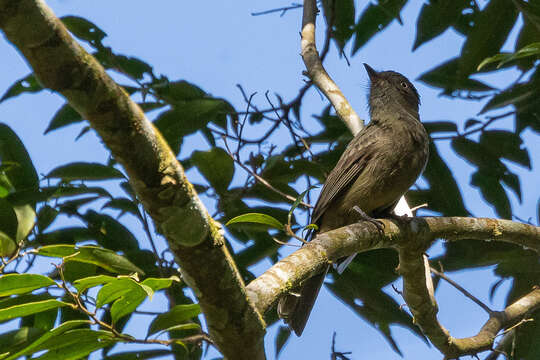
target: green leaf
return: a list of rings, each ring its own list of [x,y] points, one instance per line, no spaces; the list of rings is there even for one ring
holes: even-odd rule
[[[325,19],[328,27],[331,23],[333,26],[332,37],[336,42],[338,46],[342,51],[343,49],[352,36],[355,23],[355,6],[353,0],[347,0],[335,1],[331,0],[329,1],[322,1]]]
[[[59,359],[66,360],[72,360],[81,359],[96,350],[104,348],[116,342],[114,336],[111,332],[102,330],[98,331],[87,329],[77,329],[64,332],[61,336],[53,337],[41,346],[49,351],[36,359],[43,360],[55,360]]]
[[[0,279],[0,297],[4,296],[17,295],[26,293],[41,288],[56,284],[53,280],[46,276],[37,274],[4,274]]]
[[[497,213],[501,218],[510,219],[512,218],[512,213],[511,206],[505,191],[500,183],[498,178],[487,172],[479,170],[472,175],[470,184],[479,188],[484,199],[489,203],[493,205]]]
[[[483,92],[493,90],[493,88],[486,84],[477,80],[469,79],[468,76],[459,72],[460,62],[460,57],[454,58],[424,73],[420,76],[419,80],[429,85],[444,89],[446,93],[450,93],[456,90],[466,90],[479,92]]]
[[[481,124],[481,120],[480,122],[479,120],[472,118],[469,119],[468,118],[464,125],[464,129],[466,130],[472,126],[479,124]]]
[[[111,194],[102,187],[89,187],[83,184],[79,185],[71,185],[61,184],[57,186],[42,187],[37,190],[18,191],[9,195],[8,200],[15,205],[21,205],[30,203],[45,202],[51,199],[56,199],[81,195],[92,194],[96,194],[100,197],[112,198]]]
[[[485,58],[493,55],[498,52],[506,40],[517,19],[518,12],[515,6],[511,1],[503,0],[490,0],[482,11],[475,18],[475,23],[468,35],[461,52],[459,68],[458,73],[465,77],[474,72],[478,66]]]
[[[275,345],[276,359],[279,358],[279,355],[282,350],[286,344],[291,334],[291,330],[286,326],[280,326],[278,333],[275,339]]]
[[[66,103],[59,109],[53,117],[44,133],[45,134],[58,129],[74,123],[82,122],[83,120],[80,114],[69,105],[69,103]]]
[[[17,244],[7,235],[4,232],[0,231],[0,257],[8,257],[12,256],[15,252],[17,248]]]
[[[491,130],[489,131],[485,130],[481,134],[479,143],[486,148],[497,157],[501,158],[501,157],[517,163],[530,169],[531,169],[531,163],[528,151],[522,147],[523,145],[523,139],[515,133],[501,130]]]
[[[174,306],[171,310],[166,313],[158,315],[152,322],[149,328],[147,336],[149,336],[163,330],[170,329],[170,328],[186,322],[191,319],[197,316],[201,313],[200,306],[197,304],[185,304],[183,305],[178,305]]]
[[[48,205],[43,205],[38,212],[37,217],[37,226],[40,232],[42,232],[49,227],[56,218],[59,213],[59,211],[52,207]]]
[[[534,81],[529,83],[523,83],[517,84],[503,91],[492,97],[490,101],[483,107],[480,114],[482,114],[488,111],[504,107],[510,105],[514,105],[518,111],[523,111],[526,109],[535,105],[538,97],[539,91]]]
[[[107,34],[93,23],[81,17],[73,16],[64,16],[60,18],[64,24],[73,35],[82,40],[86,41],[95,46],[100,45],[102,41],[107,35]]]
[[[411,204],[418,205],[424,203],[428,203],[430,210],[439,212],[444,216],[467,216],[470,215],[463,202],[463,197],[456,181],[453,173],[439,153],[436,145],[430,141],[429,156],[426,168],[422,176],[429,184],[429,188],[428,192],[410,191],[406,195]]]
[[[227,189],[232,180],[234,173],[234,164],[232,159],[222,148],[213,148],[208,151],[197,151],[193,152],[191,159],[194,164],[214,189],[219,193],[224,193]]]
[[[74,245],[50,245],[48,246],[44,246],[37,249],[37,254],[42,256],[53,257],[59,257],[64,259],[64,261],[75,261],[93,264],[113,273],[128,273],[137,272],[144,275],[144,272],[124,257],[110,250],[94,246],[85,246],[77,247]]]
[[[457,127],[456,123],[448,121],[430,121],[428,122],[423,122],[423,124],[428,133],[431,134],[437,132],[452,132],[457,133]]]
[[[9,354],[14,353],[23,348],[34,341],[42,335],[44,331],[40,329],[26,326],[24,326],[12,331],[6,332],[0,335],[0,359],[5,359]]]
[[[82,217],[86,222],[89,230],[93,233],[95,238],[100,245],[108,249],[116,251],[120,251],[135,250],[139,249],[137,240],[131,231],[125,226],[111,216],[100,214],[92,210],[88,210]]]
[[[456,23],[461,15],[463,10],[469,7],[469,1],[465,0],[438,0],[432,0],[427,4],[423,4],[417,20],[416,31],[416,38],[413,47],[413,51],[426,42],[427,42],[442,34],[447,29]]]
[[[295,200],[293,204],[292,204],[287,216],[288,224],[292,224],[291,222],[291,218],[294,211],[300,204],[303,200],[306,194],[312,189],[318,187],[317,185],[313,185],[311,186],[300,194]]]
[[[5,173],[11,184],[17,190],[30,190],[37,189],[39,185],[38,175],[33,165],[29,155],[23,143],[10,127],[0,122],[0,157],[2,164],[9,162],[15,164],[15,165],[6,170]]]
[[[109,201],[102,206],[102,209],[108,208],[111,209],[118,210],[121,212],[119,216],[121,216],[126,213],[129,213],[137,217],[141,216],[140,215],[139,208],[135,202],[127,198],[116,198]]]
[[[276,229],[283,230],[285,226],[273,217],[265,214],[259,213],[248,213],[241,215],[237,216],[227,222],[226,225],[227,226],[237,223],[256,223],[266,225]]]
[[[107,283],[102,287],[98,293],[97,298],[96,307],[101,307],[109,303],[113,302],[110,310],[113,323],[117,322],[117,320],[131,313],[143,302],[146,297],[151,297],[154,293],[152,289],[146,285],[137,282],[129,277],[122,277]]]
[[[19,304],[4,308],[0,308],[0,322],[2,322],[16,318],[26,316],[48,310],[64,306],[68,306],[70,304],[53,299],[48,299],[48,300]]]
[[[144,360],[157,358],[161,358],[168,355],[172,355],[172,352],[169,350],[139,350],[137,351],[133,351],[119,352],[112,355],[107,355],[103,360]]]
[[[127,56],[119,54],[115,54],[109,49],[100,49],[94,56],[107,68],[113,69],[133,79],[139,80],[143,80],[145,73],[152,77],[153,71],[152,66],[139,58]]]
[[[92,323],[88,320],[74,320],[65,322],[54,329],[47,332],[41,336],[31,344],[14,354],[12,354],[7,358],[2,360],[14,360],[19,358],[25,355],[29,355],[42,349],[41,345],[50,339],[55,338],[61,338],[61,335],[67,331],[82,326]]]
[[[101,285],[107,283],[112,282],[118,278],[106,275],[96,275],[98,276],[93,276],[75,280],[73,283],[73,285],[77,290],[80,293],[84,292],[86,289]]]
[[[406,0],[382,0],[377,2],[377,4],[369,3],[368,7],[363,11],[354,29],[356,35],[352,51],[352,54],[354,54],[380,31],[381,31],[391,23],[396,18],[401,24],[400,11],[407,2]]]
[[[43,88],[36,78],[33,73],[23,78],[16,81],[4,94],[0,99],[0,103],[8,99],[19,95],[23,93],[35,93],[43,90]]]
[[[176,282],[180,282],[180,279],[176,276],[172,276],[168,278],[146,278],[141,284],[147,286],[153,290],[154,292],[163,289],[168,288],[172,285],[174,281]]]
[[[118,170],[111,166],[108,166],[97,163],[78,162],[74,162],[69,164],[58,167],[52,170],[47,176],[47,178],[58,178],[64,181],[83,180],[104,180],[124,178],[124,175]]]
[[[13,209],[17,218],[17,231],[15,240],[18,243],[26,238],[34,227],[36,220],[36,215],[34,210],[32,206],[28,205],[24,205],[20,206],[14,206]]]
[[[17,216],[13,207],[10,202],[4,199],[0,198],[0,231],[10,238],[15,241],[17,234],[18,223]]]
[[[165,82],[161,84],[154,85],[153,87],[156,91],[160,97],[164,98],[167,102],[172,103],[193,100],[197,99],[201,99],[207,95],[202,89],[195,85],[184,80],[179,80],[177,81],[169,82]]]
[[[85,227],[67,227],[61,229],[39,234],[36,238],[36,243],[42,245],[64,244],[74,244],[78,242],[90,240],[94,240],[95,236]],[[72,246],[74,245],[67,245]]]
[[[207,126],[210,121],[223,128],[227,114],[234,113],[234,108],[228,103],[222,99],[208,98],[203,98],[179,103],[174,105],[173,109],[161,113],[154,122],[155,125],[163,135],[174,152],[178,155],[183,137],[191,134]]]

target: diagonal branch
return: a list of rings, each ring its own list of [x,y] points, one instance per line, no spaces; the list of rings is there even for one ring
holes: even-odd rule
[[[400,261],[399,271],[404,281],[404,297],[417,323],[435,346],[449,358],[465,354],[473,354],[491,347],[496,334],[501,330],[518,322],[529,312],[540,307],[540,289],[536,289],[501,312],[492,312],[489,319],[476,336],[463,339],[454,339],[437,320],[438,308],[429,285],[430,280],[429,265],[424,260],[423,252],[437,239],[441,238],[451,241],[478,240],[510,242],[540,252],[540,227],[511,221],[480,218],[450,217],[427,217],[425,218],[414,218],[408,221],[382,220],[385,225],[384,234],[380,235],[372,224],[365,222],[358,223],[320,234],[315,239],[284,259],[277,263],[247,286],[247,292],[258,310],[263,313],[271,307],[281,295],[291,290],[332,262],[355,253],[382,248],[393,248],[399,251]]]
[[[307,70],[307,74],[313,82],[329,100],[340,118],[347,126],[353,135],[357,134],[364,126],[364,122],[356,113],[337,85],[331,78],[325,70],[316,47],[315,34],[317,9],[316,0],[305,0],[303,8],[302,30],[301,33],[301,54]]]
[[[131,184],[144,206],[168,241],[169,246],[175,255],[185,281],[192,287],[198,298],[208,324],[210,335],[226,358],[233,359],[264,359],[264,321],[247,297],[242,279],[225,245],[220,226],[210,217],[191,184],[186,179],[183,169],[161,135],[146,118],[140,108],[129,98],[128,94],[109,77],[101,65],[72,38],[62,23],[42,0],[0,0],[0,27],[9,41],[13,43],[29,63],[43,85],[63,95],[82,116],[87,119],[116,159],[122,164],[129,177]]]

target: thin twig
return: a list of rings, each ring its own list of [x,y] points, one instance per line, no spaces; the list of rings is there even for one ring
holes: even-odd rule
[[[448,136],[432,137],[432,140],[451,140],[456,138],[463,137],[479,132],[484,130],[495,121],[513,114],[515,114],[515,111],[509,111],[509,112],[495,116],[492,116],[488,118],[488,120],[479,127],[465,132],[460,134]]]
[[[290,6],[272,9],[264,11],[251,13],[252,16],[257,16],[264,15],[277,12],[281,12],[280,16],[283,16],[287,11],[299,8],[303,7],[301,6],[303,5],[296,3],[292,3]]]
[[[478,305],[483,309],[490,315],[494,313],[494,311],[481,301],[462,287],[454,281],[446,276],[445,274],[436,270],[432,267],[430,267],[431,272],[437,276],[443,279],[453,286]]]
[[[197,343],[204,340],[212,344],[214,344],[208,334],[204,333],[198,334],[184,338],[163,340],[157,339],[136,339],[129,335],[121,333],[111,325],[99,319],[95,313],[87,309],[81,300],[79,294],[72,293],[67,284],[63,272],[63,264],[58,265],[52,264],[57,268],[61,283],[57,285],[62,289],[72,298],[75,303],[70,306],[75,310],[80,311],[91,318],[93,322],[102,328],[106,329],[112,333],[116,338],[121,339],[122,342],[146,344],[158,344],[168,346],[176,342],[191,343]]]
[[[293,202],[296,201],[296,198],[283,192],[278,189],[274,187],[267,181],[263,178],[250,169],[238,159],[235,156],[230,149],[228,145],[225,137],[221,138],[224,142],[227,151],[229,155],[238,165],[252,176],[259,182],[271,190],[275,192],[285,198]],[[306,208],[311,208],[311,205],[304,202],[300,202],[300,205]]]

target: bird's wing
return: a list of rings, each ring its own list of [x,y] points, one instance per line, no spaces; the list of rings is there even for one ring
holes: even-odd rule
[[[350,142],[337,164],[327,177],[320,195],[312,214],[311,222],[317,224],[321,217],[329,207],[333,200],[340,196],[364,169],[374,152],[372,149],[376,145],[374,133],[378,129],[370,124],[366,127]]]

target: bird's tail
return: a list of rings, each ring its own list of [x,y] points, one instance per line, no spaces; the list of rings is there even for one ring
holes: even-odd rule
[[[295,333],[298,337],[302,334],[316,299],[330,266],[328,266],[323,272],[312,277],[305,281],[302,285],[297,294],[288,294],[282,297],[279,302],[277,311],[280,318],[282,318]]]

